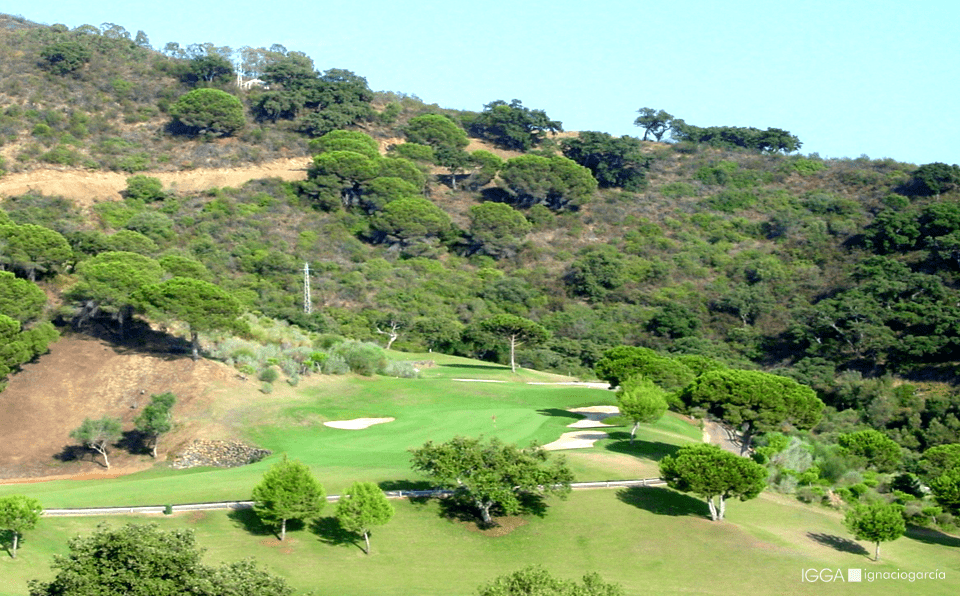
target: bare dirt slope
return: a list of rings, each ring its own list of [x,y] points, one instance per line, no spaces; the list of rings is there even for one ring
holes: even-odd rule
[[[219,439],[236,439],[237,429],[232,426],[231,406],[255,393],[227,366],[208,360],[193,361],[185,355],[153,351],[148,347],[123,347],[90,337],[67,334],[36,362],[25,365],[21,372],[11,377],[8,387],[0,395],[0,483],[13,478],[70,477],[81,475],[111,475],[127,473],[149,467],[155,463],[148,454],[131,453],[126,449],[114,448],[111,452],[111,470],[103,468],[101,455],[77,449],[68,434],[86,418],[120,417],[125,431],[133,428],[133,420],[149,401],[151,395],[171,391],[178,397],[174,412],[176,428],[161,440],[158,456],[159,461],[196,438]],[[128,435],[121,441],[136,444],[135,438]]]
[[[126,188],[126,180],[129,174],[99,171],[86,171],[67,169],[60,170],[51,168],[5,175],[0,180],[0,197],[17,196],[32,192],[53,196],[61,196],[75,201],[80,205],[88,205],[95,202],[121,199],[120,192]],[[310,158],[293,158],[237,168],[201,169],[172,172],[142,172],[143,175],[159,178],[163,183],[165,189],[175,192],[194,192],[216,187],[238,187],[250,180],[277,177],[287,180],[305,180]]]

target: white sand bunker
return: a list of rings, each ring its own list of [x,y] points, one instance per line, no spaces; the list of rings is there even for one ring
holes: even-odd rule
[[[601,440],[608,438],[608,433],[599,431],[577,431],[565,433],[557,440],[542,447],[546,450],[554,450],[588,448],[593,447],[595,442]]]
[[[565,433],[557,440],[542,447],[546,450],[553,450],[587,448],[593,447],[595,442],[608,438],[608,433],[600,431],[575,431]],[[601,420],[619,414],[619,409],[615,406],[591,406],[570,409],[567,411],[585,416],[586,417],[566,426],[570,428],[592,428],[609,427]]]
[[[392,417],[386,417],[384,418],[359,418],[350,420],[338,421],[330,421],[322,423],[326,426],[339,429],[354,430],[364,429],[377,424],[380,424],[394,421],[396,419]]]
[[[585,416],[585,418],[568,425],[567,428],[596,428],[609,426],[602,422],[604,419],[619,414],[619,409],[615,406],[592,406],[569,409],[568,411]]]

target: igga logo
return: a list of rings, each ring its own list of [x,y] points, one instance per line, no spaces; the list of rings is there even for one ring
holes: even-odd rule
[[[802,572],[802,582],[833,582],[835,581],[842,582],[846,581],[845,575],[841,569],[804,569]]]

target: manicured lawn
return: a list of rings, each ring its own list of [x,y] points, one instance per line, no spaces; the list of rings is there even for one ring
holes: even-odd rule
[[[349,596],[473,594],[482,582],[532,563],[541,563],[557,576],[575,578],[596,570],[606,580],[623,584],[627,594],[687,595],[882,594],[941,595],[960,590],[960,539],[935,533],[916,533],[884,546],[882,563],[867,560],[868,546],[851,542],[837,512],[802,505],[790,498],[766,494],[754,501],[729,503],[726,523],[709,522],[703,501],[663,488],[577,491],[566,501],[550,498],[545,516],[527,515],[509,534],[494,536],[481,533],[471,524],[444,516],[439,501],[395,501],[397,514],[391,523],[373,533],[373,555],[368,556],[327,517],[290,533],[288,542],[281,543],[248,511],[108,518],[110,524],[152,521],[168,528],[193,527],[210,564],[251,557],[301,590]],[[377,481],[386,488],[401,488],[423,480],[410,471],[408,449],[457,436],[492,436],[521,444],[553,442],[576,418],[566,408],[616,403],[613,392],[583,387],[527,384],[557,380],[554,376],[487,365],[461,359],[424,354],[403,359],[435,361],[419,379],[339,377],[307,380],[301,387],[280,391],[268,402],[239,412],[250,441],[275,452],[268,460],[242,468],[175,470],[160,466],[143,473],[102,481],[63,481],[0,487],[0,494],[26,493],[50,507],[157,504],[246,499],[266,469],[283,453],[307,463],[330,493],[339,493],[355,480]],[[657,476],[657,460],[687,442],[700,440],[701,429],[680,416],[668,415],[655,425],[643,426],[630,446],[628,426],[607,429],[611,437],[588,449],[563,451],[578,480],[603,480]],[[16,562],[0,555],[0,596],[24,596],[28,578],[50,578],[49,563],[54,554],[64,554],[69,537],[90,531],[105,518],[44,518],[37,529],[28,533]],[[858,585],[801,581],[803,569],[946,571],[947,580],[862,582]],[[359,431],[325,428],[323,421],[392,416],[397,420]],[[503,382],[462,382],[469,378]]]
[[[606,580],[623,584],[627,594],[685,595],[702,594],[721,596],[804,594],[910,594],[914,596],[953,594],[960,588],[960,564],[956,556],[957,539],[939,536],[954,548],[908,537],[885,545],[881,563],[870,562],[856,543],[850,542],[836,512],[804,506],[776,496],[728,505],[728,522],[709,522],[704,502],[663,488],[577,491],[566,501],[550,498],[545,517],[527,516],[521,525],[505,536],[483,535],[470,525],[443,516],[437,500],[419,504],[396,500],[397,514],[392,522],[373,533],[373,555],[365,556],[355,541],[339,532],[328,517],[290,533],[286,543],[281,543],[248,512],[213,512],[164,516],[107,519],[110,524],[155,521],[167,528],[193,527],[210,564],[250,557],[289,580],[298,589],[347,596],[433,594],[452,596],[474,594],[477,586],[495,576],[538,562],[560,577],[574,578],[596,571]],[[18,561],[0,560],[0,595],[23,596],[28,578],[48,577],[47,563],[52,553],[64,551],[65,538],[94,528],[101,518],[46,519],[30,534]],[[888,580],[856,585],[800,582],[803,569],[838,569],[859,568],[871,571],[922,571],[938,569],[947,572],[947,580],[914,582]]]

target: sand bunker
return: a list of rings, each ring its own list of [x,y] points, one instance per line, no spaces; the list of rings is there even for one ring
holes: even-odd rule
[[[567,428],[597,428],[610,426],[602,422],[603,419],[619,414],[619,409],[615,406],[592,406],[569,409],[568,411],[585,416],[585,418],[568,425]]]
[[[546,450],[553,450],[587,448],[593,447],[595,442],[608,438],[608,433],[600,431],[575,431],[565,433],[557,440],[542,447]],[[569,411],[586,417],[566,426],[570,428],[597,428],[610,426],[602,423],[603,419],[619,414],[617,406],[591,406],[569,409]]]
[[[608,438],[607,432],[593,431],[576,431],[572,432],[564,433],[558,440],[543,446],[544,450],[554,450],[588,448],[593,447],[595,442],[601,440]]]
[[[323,422],[324,425],[332,428],[352,430],[364,429],[374,425],[395,421],[395,418],[389,417],[385,418],[360,418],[351,420],[337,421],[333,421]]]

